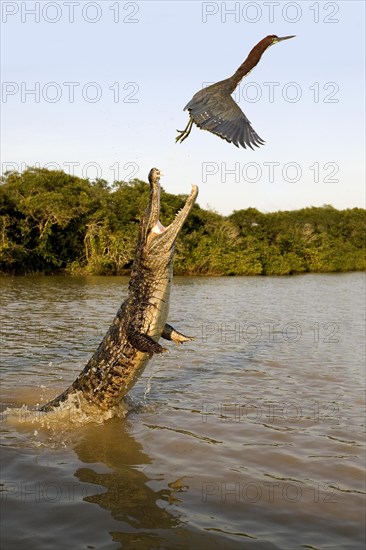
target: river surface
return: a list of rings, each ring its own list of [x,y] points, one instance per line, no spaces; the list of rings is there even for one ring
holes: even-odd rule
[[[167,342],[170,353],[152,359],[127,400],[126,415],[108,419],[79,416],[72,410],[61,413],[38,413],[34,408],[65,389],[74,380],[100,341],[126,293],[128,279],[121,277],[22,277],[1,279],[2,453],[2,548],[35,550],[132,549],[229,549],[292,550],[300,548],[361,550],[365,547],[364,530],[365,497],[364,470],[365,415],[364,411],[365,367],[364,336],[365,276],[361,273],[270,278],[175,278],[169,320],[172,325],[197,339],[180,347]]]

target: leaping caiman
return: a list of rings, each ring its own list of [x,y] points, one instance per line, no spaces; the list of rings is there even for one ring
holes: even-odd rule
[[[159,222],[160,206],[160,171],[156,168],[152,168],[149,174],[150,192],[149,204],[140,222],[137,246],[128,289],[128,297],[121,305],[107,333],[96,351],[73,384],[60,395],[41,407],[40,411],[50,411],[57,407],[71,395],[81,393],[86,400],[103,410],[108,410],[119,403],[133,385],[154,353],[160,354],[165,350],[159,342],[160,337],[180,343],[193,339],[182,334],[166,323],[168,314],[170,292],[173,273],[173,261],[175,241],[198,195],[198,187],[194,186],[182,209],[177,213],[173,222],[166,228]]]

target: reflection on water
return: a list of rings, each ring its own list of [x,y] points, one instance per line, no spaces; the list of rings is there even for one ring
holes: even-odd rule
[[[102,508],[110,511],[113,518],[121,523],[111,532],[112,540],[118,541],[131,548],[147,548],[161,547],[169,542],[171,548],[185,548],[184,540],[189,536],[190,543],[204,544],[202,535],[186,531],[178,513],[173,513],[173,505],[179,502],[179,493],[186,488],[179,479],[161,489],[153,489],[154,481],[163,481],[163,475],[158,476],[156,480],[149,478],[144,472],[145,465],[152,462],[143,451],[141,446],[128,432],[124,423],[108,422],[102,431],[91,427],[82,442],[75,447],[79,460],[88,466],[79,468],[74,475],[83,483],[100,485],[106,490],[84,498],[88,502],[97,504]],[[109,468],[108,472],[100,472],[92,466],[98,461]],[[120,445],[110,445],[118,433]]]
[[[363,273],[275,278],[176,279],[172,298],[170,321],[182,331],[196,336],[196,341],[181,347],[170,345],[171,353],[154,359],[132,392],[127,405],[129,416],[103,421],[95,418],[82,426],[71,409],[55,415],[36,412],[32,407],[61,391],[74,379],[99,341],[127,291],[127,278],[90,278],[38,277],[2,279],[3,298],[2,303],[2,482],[3,526],[1,533],[3,548],[55,549],[72,548],[225,548],[292,549],[296,548],[353,549],[364,547],[363,518],[365,502],[364,471],[364,394],[363,301],[365,286]]]

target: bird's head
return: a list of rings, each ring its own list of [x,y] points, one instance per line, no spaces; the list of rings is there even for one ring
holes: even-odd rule
[[[270,45],[276,44],[277,43],[281,41],[282,41],[295,37],[296,35],[287,36],[281,37],[279,37],[275,35],[270,35],[267,37],[270,41]]]

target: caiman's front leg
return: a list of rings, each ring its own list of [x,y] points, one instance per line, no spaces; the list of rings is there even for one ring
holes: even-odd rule
[[[194,337],[192,337],[186,336],[176,330],[171,326],[169,324],[165,324],[161,337],[167,340],[173,341],[177,344],[180,344],[184,342],[194,340]]]
[[[148,353],[151,357],[155,353],[162,353],[168,351],[167,349],[162,347],[159,343],[155,341],[149,336],[145,334],[140,333],[136,331],[137,332],[130,332],[128,335],[128,339],[131,344],[137,349],[142,352]]]

